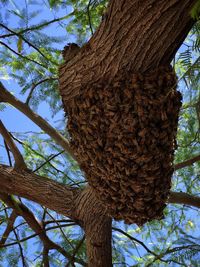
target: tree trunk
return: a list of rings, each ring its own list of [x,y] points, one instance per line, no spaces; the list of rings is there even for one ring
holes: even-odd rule
[[[112,219],[106,215],[106,210],[101,205],[99,201],[96,197],[92,188],[88,186],[77,198],[75,203],[75,207],[77,219],[85,231],[86,239],[86,245],[88,261],[88,267],[112,267],[111,239],[112,227]]]
[[[81,48],[74,57],[60,67],[60,90],[64,106],[66,111],[70,100],[79,94],[87,86],[98,87],[98,82],[104,80],[109,83],[113,84],[117,76],[129,73],[144,73],[147,71],[155,69],[162,65],[169,65],[175,54],[190,30],[194,22],[191,18],[189,13],[196,0],[145,0],[141,1],[137,0],[124,0],[118,1],[110,0],[107,11],[101,24],[88,43]],[[80,198],[78,219],[81,218],[86,235],[87,252],[89,261],[89,266],[93,267],[96,266],[112,266],[111,259],[111,220],[104,215],[98,214],[101,208],[97,208],[100,204],[93,195],[92,189],[88,188]]]
[[[104,79],[112,81],[117,74],[124,71],[129,72],[144,72],[150,69],[154,69],[159,66],[169,64],[191,28],[194,22],[190,16],[190,11],[196,0],[172,0],[168,1],[162,0],[145,0],[141,1],[135,0],[126,0],[116,1],[112,0],[109,4],[107,12],[104,19],[96,32],[87,44],[83,46],[75,57],[61,66],[60,71],[60,90],[65,107],[70,99],[79,93],[80,89],[85,85],[97,83],[100,80]]]

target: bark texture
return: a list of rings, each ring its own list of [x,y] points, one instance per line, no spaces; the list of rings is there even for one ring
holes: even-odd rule
[[[94,190],[90,187],[87,187],[80,195],[75,202],[77,217],[80,221],[82,226],[85,231],[86,239],[86,244],[88,260],[88,267],[112,267],[112,258],[111,245],[112,221],[111,217],[106,215],[106,209],[104,208],[96,197]]]
[[[106,211],[97,199],[91,187],[86,187],[83,191],[67,187],[66,185],[55,182],[50,179],[30,173],[24,171],[20,173],[20,172],[6,166],[0,165],[0,197],[2,192],[5,194],[14,194],[18,196],[26,198],[71,218],[79,224],[86,231],[86,242],[88,258],[89,260],[88,265],[91,267],[112,267],[111,239],[111,218],[106,215]],[[168,200],[168,203],[176,203],[194,206],[200,208],[200,198],[180,192],[181,193],[172,192]]]
[[[104,19],[96,32],[87,44],[82,47],[74,57],[60,67],[60,90],[65,110],[73,98],[79,95],[84,91],[86,87],[98,88],[98,84],[104,82],[114,85],[118,77],[123,75],[137,73],[143,73],[157,68],[162,65],[169,65],[177,50],[188,33],[193,23],[189,13],[196,0],[172,0],[168,1],[162,0],[146,0],[142,1],[134,0],[124,0],[118,1],[110,0],[108,9]],[[107,266],[103,260],[100,252],[96,251],[96,247],[91,245],[91,241],[87,241],[87,244],[90,266]],[[89,225],[85,228],[86,234],[89,238],[93,228]],[[94,255],[96,255],[95,263],[93,261]],[[85,220],[88,222],[93,226],[91,221]],[[96,234],[94,237],[96,243]]]
[[[36,202],[62,214],[73,218],[74,211],[74,207],[72,204],[74,200],[79,192],[79,190],[68,187],[52,180],[35,174],[30,172],[24,171],[20,172],[12,168],[6,166],[0,165],[0,184],[1,186],[0,191],[4,193],[17,195],[28,199]]]
[[[124,70],[132,72],[144,72],[149,69],[153,69],[161,65],[166,65],[170,63],[176,52],[187,35],[194,22],[191,18],[189,13],[196,0],[172,0],[168,1],[162,0],[123,0],[119,1],[110,1],[109,7],[104,19],[96,32],[87,44],[83,46],[76,56],[71,60],[67,62],[60,67],[60,91],[65,106],[69,100],[79,93],[80,89],[87,84],[97,83],[99,80],[106,79],[113,80],[116,75]]]
[[[111,83],[114,83],[115,79],[119,74],[140,72],[144,73],[161,65],[168,65],[186,36],[193,24],[189,14],[192,6],[197,0],[145,0],[141,1],[137,0],[111,0],[109,4],[107,12],[104,19],[96,32],[88,43],[80,49],[74,57],[60,67],[60,90],[64,105],[67,106],[70,100],[75,96],[86,86],[93,85],[105,79]],[[108,267],[112,266],[111,242],[111,218],[106,215],[106,211],[98,201],[92,189],[89,187],[82,191],[70,188],[50,180],[24,171],[20,172],[4,166],[0,166],[0,180],[1,186],[0,191],[9,194],[14,194],[32,200],[67,216],[71,217],[79,222],[85,230],[86,234],[87,253],[90,267]],[[70,151],[69,145],[60,138],[60,144],[68,151]],[[177,198],[173,195],[172,202],[177,201],[182,195]],[[34,120],[35,118],[32,113],[25,111],[29,113],[29,117]],[[195,198],[195,202],[189,202],[197,205],[198,199]],[[24,112],[24,106],[20,104],[20,109]],[[55,139],[57,135],[53,132],[52,135]],[[4,97],[0,96],[2,101],[6,101]],[[42,120],[39,118],[38,126]],[[47,127],[43,125],[44,131]]]

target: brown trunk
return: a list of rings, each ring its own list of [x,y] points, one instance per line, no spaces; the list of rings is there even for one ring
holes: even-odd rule
[[[170,63],[176,52],[191,28],[194,22],[191,18],[189,13],[196,0],[172,0],[168,1],[164,0],[145,0],[141,1],[135,0],[110,1],[107,15],[92,38],[80,51],[74,58],[61,66],[60,71],[60,90],[65,106],[69,99],[78,94],[79,90],[86,84],[96,83],[99,79],[105,78],[111,80],[120,72],[124,71],[139,72],[143,72],[147,70],[156,68],[160,65],[166,65]]]
[[[141,1],[137,0],[111,0],[109,4],[107,12],[104,19],[96,32],[87,44],[82,47],[73,58],[63,64],[60,69],[60,90],[65,109],[66,110],[70,100],[84,90],[86,86],[94,89],[100,80],[113,85],[116,77],[127,73],[144,72],[157,68],[161,65],[169,65],[176,52],[194,23],[191,18],[189,13],[196,0],[145,0]],[[77,199],[76,207],[78,207],[77,218],[81,222],[86,234],[87,255],[90,267],[103,267],[112,266],[111,243],[111,219],[104,214],[104,211],[99,202],[96,198],[91,188],[87,188]]]
[[[95,195],[91,187],[87,187],[77,199],[75,203],[77,214],[77,218],[81,225],[85,231],[86,237],[86,244],[88,260],[88,267],[112,267],[112,262],[111,243],[112,219],[105,215],[106,211],[100,204],[98,199],[96,199]]]

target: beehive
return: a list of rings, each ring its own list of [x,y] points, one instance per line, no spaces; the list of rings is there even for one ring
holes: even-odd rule
[[[112,217],[118,220],[124,219],[126,223],[137,223],[139,226],[153,219],[161,219],[170,188],[173,169],[173,156],[174,152],[179,110],[181,105],[181,95],[176,89],[177,81],[176,76],[171,67],[161,67],[153,71],[144,74],[138,73],[118,75],[112,83],[106,80],[104,80],[96,84],[86,86],[81,89],[79,95],[75,97],[65,106],[68,118],[68,123],[67,127],[71,137],[71,145],[80,163],[82,169],[85,173],[89,184],[94,188],[97,196]]]

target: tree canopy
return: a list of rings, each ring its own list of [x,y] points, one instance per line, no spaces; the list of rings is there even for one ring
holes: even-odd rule
[[[28,1],[17,1],[5,0],[0,3],[1,12],[0,17],[0,120],[0,200],[0,266],[87,266],[86,245],[87,231],[79,217],[74,215],[74,210],[80,199],[69,209],[68,204],[81,192],[87,187],[87,181],[74,157],[69,144],[70,136],[66,129],[67,116],[65,116],[59,90],[58,76],[59,66],[63,64],[62,49],[69,43],[75,43],[82,47],[87,43],[107,14],[106,9],[109,1],[103,0],[88,0],[44,1],[40,0]],[[182,93],[183,101],[179,116],[179,123],[177,135],[177,149],[175,153],[171,192],[162,220],[155,220],[138,227],[136,224],[127,225],[122,221],[112,220],[112,261],[114,266],[198,266],[200,255],[199,215],[200,201],[200,109],[200,23],[199,18],[200,2],[196,1],[189,15],[194,22],[189,33],[177,52],[171,63],[178,77],[178,90]],[[93,203],[88,203],[91,209],[98,204],[95,199]],[[85,198],[83,193],[80,198]],[[24,116],[30,119],[26,120]]]

